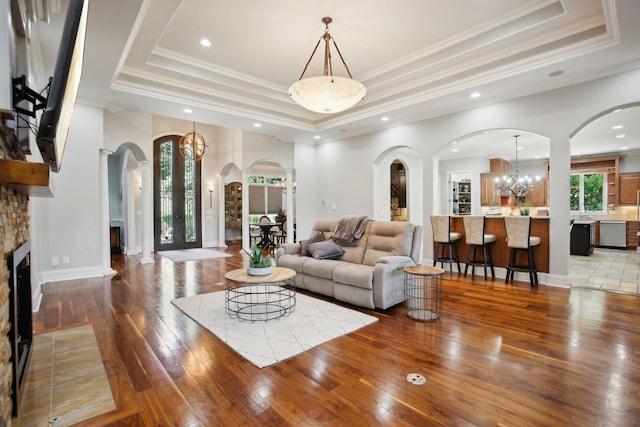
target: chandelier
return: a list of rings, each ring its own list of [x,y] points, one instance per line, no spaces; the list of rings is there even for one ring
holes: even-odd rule
[[[289,94],[294,101],[303,107],[313,112],[328,114],[340,112],[349,109],[363,99],[366,94],[366,89],[364,85],[353,79],[349,70],[335,41],[330,34],[328,26],[333,20],[329,17],[325,17],[321,19],[325,26],[325,32],[318,41],[298,80],[289,87]],[[303,78],[312,59],[323,39],[325,41],[324,58],[324,70],[322,76]],[[349,78],[334,75],[331,61],[330,40],[333,40],[333,44],[345,68]]]
[[[193,131],[188,133],[181,138],[179,142],[179,148],[180,152],[186,159],[190,159],[196,161],[201,160],[205,152],[208,147],[205,142],[203,136],[195,131],[195,121],[193,124]]]
[[[538,176],[534,178],[528,175],[520,176],[518,169],[518,137],[521,135],[514,135],[516,147],[515,166],[515,173],[508,176],[498,177],[495,178],[496,186],[501,192],[508,193],[518,198],[522,198],[539,183],[540,177]]]

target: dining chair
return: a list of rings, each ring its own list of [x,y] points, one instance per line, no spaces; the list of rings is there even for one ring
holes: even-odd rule
[[[484,279],[487,280],[487,267],[490,267],[492,278],[495,278],[495,273],[492,252],[492,245],[496,242],[497,238],[495,234],[485,234],[485,217],[481,215],[469,215],[463,217],[464,232],[465,236],[465,241],[468,246],[467,257],[466,256],[464,277],[467,277],[468,267],[472,266],[472,275],[475,275],[475,266],[482,266],[484,269]],[[482,258],[480,259],[477,254],[478,250],[481,252]]]
[[[272,238],[274,238],[278,246],[286,241],[286,232],[287,220],[285,219],[278,227],[277,229],[273,230],[272,231]]]
[[[507,247],[511,248],[507,268],[505,283],[509,283],[509,281],[513,281],[515,271],[529,272],[530,286],[534,288],[538,283],[537,269],[535,259],[534,248],[540,244],[541,240],[539,236],[531,236],[531,216],[505,216],[504,218],[506,233]],[[527,263],[518,264],[518,253],[525,253]]]
[[[451,232],[450,227],[451,222],[449,216],[439,215],[432,215],[431,220],[433,232],[433,238],[435,245],[433,266],[435,266],[440,261],[442,268],[445,262],[449,264],[450,273],[452,274],[452,264],[456,262],[459,274],[461,271],[459,260],[459,255],[457,241],[461,239],[461,233],[457,232]]]

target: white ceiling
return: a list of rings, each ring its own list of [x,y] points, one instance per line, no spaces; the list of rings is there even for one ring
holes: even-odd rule
[[[321,141],[361,134],[383,128],[582,82],[640,66],[640,25],[640,0],[402,0],[394,3],[387,0],[281,0],[232,2],[224,0],[91,0],[83,76],[80,93],[81,101],[101,105],[113,111],[140,111],[267,134],[286,141]],[[332,16],[330,30],[353,76],[367,87],[367,97],[352,110],[329,116],[308,112],[291,101],[286,90],[298,77],[324,29],[321,17]],[[52,69],[60,28],[60,14],[50,22],[38,24],[43,53],[45,72]],[[577,134],[580,147],[601,147],[607,124]],[[640,147],[639,119],[625,122],[626,146]],[[514,147],[511,129],[476,136],[495,138],[502,134],[506,145]],[[321,74],[321,55],[316,54],[306,76]],[[344,75],[343,68],[334,50],[334,74]],[[201,37],[210,39],[213,45],[208,49],[199,44]],[[480,98],[469,98],[473,91],[482,92]],[[192,115],[182,112],[186,108],[193,110]],[[562,75],[549,76],[559,70]]]

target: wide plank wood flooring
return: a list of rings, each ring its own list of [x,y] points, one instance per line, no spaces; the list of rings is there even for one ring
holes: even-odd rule
[[[380,321],[275,365],[260,370],[242,358],[170,303],[174,298],[222,290],[223,272],[246,265],[235,246],[226,249],[233,257],[175,263],[155,254],[155,263],[140,265],[138,256],[114,256],[114,265],[118,276],[45,284],[40,311],[33,316],[36,334],[87,324],[93,324],[117,409],[86,421],[81,425],[154,426],[208,426],[215,425],[308,426],[436,425],[477,426],[636,426],[640,417],[640,297],[591,289],[530,288],[528,283],[504,284],[502,280],[464,279],[461,275],[445,273],[442,318],[428,324],[406,318],[402,305],[385,312],[364,311],[378,317]],[[410,383],[405,379],[409,373],[423,374],[428,381],[423,386]]]

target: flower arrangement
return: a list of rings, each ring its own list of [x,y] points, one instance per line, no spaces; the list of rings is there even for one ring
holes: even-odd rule
[[[250,253],[243,249],[249,256],[249,266],[246,272],[250,275],[266,275],[271,273],[273,264],[271,256],[267,253],[266,255],[263,250],[254,244]]]
[[[250,255],[249,266],[255,268],[264,268],[272,266],[272,259],[270,255],[264,255],[263,251],[257,245],[253,245],[251,254],[247,254]]]

